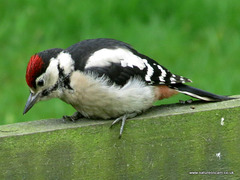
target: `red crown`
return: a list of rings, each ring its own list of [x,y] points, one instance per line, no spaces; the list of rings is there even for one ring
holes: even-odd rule
[[[39,55],[36,54],[31,57],[27,67],[26,76],[26,81],[29,87],[32,88],[36,88],[36,86],[35,81],[37,77],[41,75],[43,68],[44,63],[42,59]]]

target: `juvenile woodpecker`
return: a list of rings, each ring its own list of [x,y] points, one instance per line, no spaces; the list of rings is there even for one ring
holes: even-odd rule
[[[84,117],[94,119],[116,119],[112,124],[122,121],[120,132],[121,136],[126,119],[132,118],[150,108],[155,101],[171,97],[179,92],[205,101],[219,101],[231,99],[229,97],[217,95],[183,84],[192,81],[189,79],[172,73],[167,69],[149,57],[138,52],[128,44],[114,39],[103,39],[93,39],[85,40],[71,46],[66,49],[56,48],[43,51],[36,54],[31,57],[26,70],[26,81],[30,89],[30,95],[25,106],[23,114],[27,113],[37,102],[54,98],[59,98],[63,101],[73,106],[78,111],[72,116],[64,116],[65,119],[75,120]]]

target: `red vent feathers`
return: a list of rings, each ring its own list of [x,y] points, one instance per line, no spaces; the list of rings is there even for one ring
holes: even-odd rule
[[[41,57],[40,56],[36,54],[31,57],[27,67],[26,76],[26,81],[27,83],[30,88],[36,88],[36,84],[35,83],[36,78],[41,75],[43,68],[44,62],[43,62]]]

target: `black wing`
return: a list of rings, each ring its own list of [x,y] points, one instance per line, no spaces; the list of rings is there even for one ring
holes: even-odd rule
[[[85,69],[85,72],[90,73],[96,74],[98,77],[102,77],[103,76],[108,78],[109,79],[109,83],[112,84],[114,83],[121,86],[125,85],[129,79],[135,77],[141,77],[139,78],[144,79],[143,77],[145,73],[144,72],[145,70],[143,71],[136,67],[122,67],[120,63],[111,63],[111,65],[110,66],[100,67],[92,67]]]
[[[145,82],[150,85],[154,85],[165,84],[167,85],[180,83],[191,82],[189,79],[173,74],[168,70],[164,67],[160,65],[152,59],[138,52],[129,45],[123,42],[112,39],[94,39],[90,40],[86,40],[78,43],[72,46],[67,49],[72,55],[76,62],[75,69],[83,71],[87,73],[92,73],[97,75],[100,77],[104,76],[109,78],[110,83],[114,83],[123,86],[131,78],[135,77],[139,77]]]
[[[108,49],[115,49],[119,47],[126,48],[131,48],[129,47],[131,46],[126,43],[116,40],[112,39],[100,38],[98,39],[90,39],[84,40],[73,45],[67,48],[66,51],[70,53],[72,57],[75,61],[75,70],[79,70],[83,71],[88,60],[91,55],[95,52],[101,49],[107,48]]]

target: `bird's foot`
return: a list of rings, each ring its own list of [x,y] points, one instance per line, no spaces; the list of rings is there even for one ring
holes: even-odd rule
[[[179,103],[182,104],[190,104],[194,101],[191,99],[185,101],[183,100],[179,100]]]
[[[125,123],[126,120],[130,118],[133,118],[139,114],[137,113],[129,113],[131,114],[126,114],[117,118],[117,119],[113,121],[110,127],[111,128],[113,128],[111,127],[120,121],[122,121],[121,127],[120,130],[119,138],[121,138],[123,130]]]
[[[63,115],[63,120],[64,122],[69,121],[75,122],[77,120],[83,117],[83,116],[80,112],[76,112],[71,116],[66,116],[68,115],[64,116]]]

